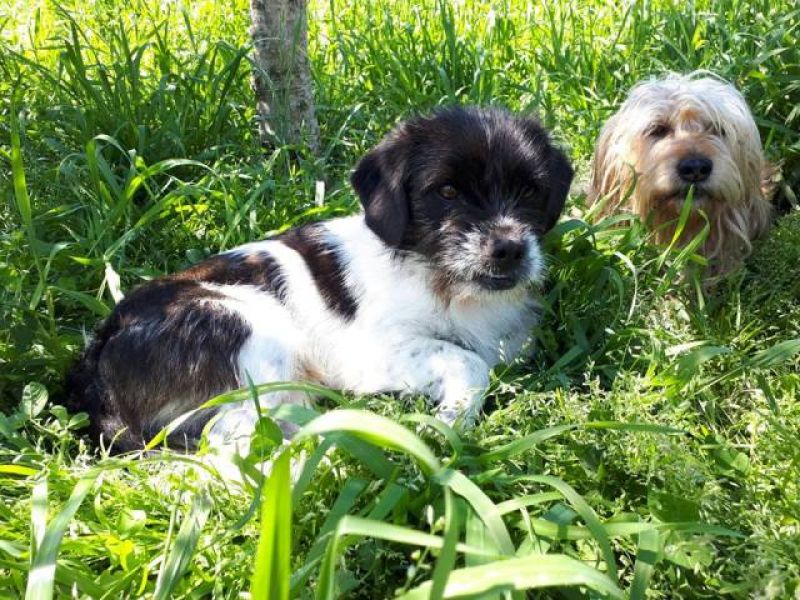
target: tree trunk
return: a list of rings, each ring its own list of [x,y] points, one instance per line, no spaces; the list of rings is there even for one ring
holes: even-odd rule
[[[251,0],[250,8],[252,24],[250,32],[254,43],[253,68],[253,86],[257,102],[259,136],[263,145],[305,143],[316,154],[319,143],[319,130],[314,110],[313,93],[313,84],[309,68],[307,43],[306,0]]]

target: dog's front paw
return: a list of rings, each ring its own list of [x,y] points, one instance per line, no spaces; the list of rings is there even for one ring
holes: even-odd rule
[[[437,407],[436,414],[439,419],[448,425],[463,429],[471,428],[474,424],[483,403],[484,395],[489,384],[489,367],[481,358],[474,354],[466,352],[458,352],[437,363],[438,376],[432,383],[430,390],[431,398]]]
[[[457,429],[470,429],[474,425],[483,403],[485,393],[488,386],[488,373],[473,373],[473,377],[459,381],[455,384],[451,381],[449,386],[444,388],[444,394],[434,396],[434,401],[438,401],[436,413],[437,418],[446,424]]]

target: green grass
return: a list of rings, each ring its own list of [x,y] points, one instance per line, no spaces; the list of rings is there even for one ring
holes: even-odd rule
[[[571,197],[566,216],[547,241],[552,268],[534,362],[496,368],[487,416],[468,434],[457,434],[428,418],[423,398],[402,405],[388,398],[349,398],[331,392],[316,412],[285,408],[276,415],[305,427],[292,445],[278,447],[268,419],[259,428],[257,452],[242,468],[252,474],[254,461],[270,455],[276,466],[267,482],[255,476],[239,487],[212,476],[193,458],[167,453],[136,459],[99,457],[79,435],[86,418],[59,407],[61,378],[95,322],[110,311],[109,274],[118,273],[124,290],[151,276],[185,267],[204,256],[297,223],[353,212],[358,205],[346,182],[349,169],[399,118],[448,102],[495,104],[539,114],[585,175],[596,133],[633,83],[656,72],[710,69],[738,84],[752,105],[770,158],[783,164],[783,196],[790,206],[800,183],[800,9],[792,2],[539,2],[312,2],[309,38],[322,140],[318,158],[301,148],[259,149],[249,82],[247,2],[74,2],[0,0],[0,408],[0,597],[278,597],[450,597],[456,592],[536,597],[789,598],[800,593],[800,243],[800,211],[790,209],[735,278],[706,295],[681,274],[697,258],[652,248],[639,222],[589,224],[580,192]],[[292,486],[287,459],[302,455],[306,461]],[[313,203],[318,179],[327,187],[324,207]]]

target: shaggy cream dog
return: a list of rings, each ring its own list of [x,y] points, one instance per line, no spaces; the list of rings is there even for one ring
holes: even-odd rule
[[[700,72],[687,75],[672,75],[635,86],[619,110],[604,126],[596,145],[589,195],[590,203],[604,202],[599,214],[604,215],[623,209],[634,212],[653,229],[656,243],[667,244],[674,238],[676,224],[689,191],[693,187],[693,205],[687,223],[678,240],[682,245],[696,236],[708,222],[709,232],[700,252],[709,260],[708,276],[727,274],[751,252],[751,242],[767,230],[771,218],[772,168],[764,158],[758,130],[744,98],[732,85]]]

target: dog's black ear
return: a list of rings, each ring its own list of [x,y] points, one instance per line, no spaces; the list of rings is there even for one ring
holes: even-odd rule
[[[544,147],[549,149],[546,154],[549,191],[544,209],[544,220],[545,232],[553,228],[557,222],[563,210],[574,174],[573,170],[568,159],[562,151],[552,145],[549,134],[535,116],[522,117],[518,121],[533,147]]]
[[[404,188],[405,159],[403,149],[403,138],[396,134],[381,143],[361,159],[351,177],[351,182],[364,208],[366,222],[369,228],[389,246],[399,247],[403,239],[410,217],[409,201]]]
[[[563,210],[574,174],[574,171],[565,155],[559,149],[553,148],[550,155],[549,166],[550,188],[545,209],[546,225],[546,232],[554,227],[558,220]]]

